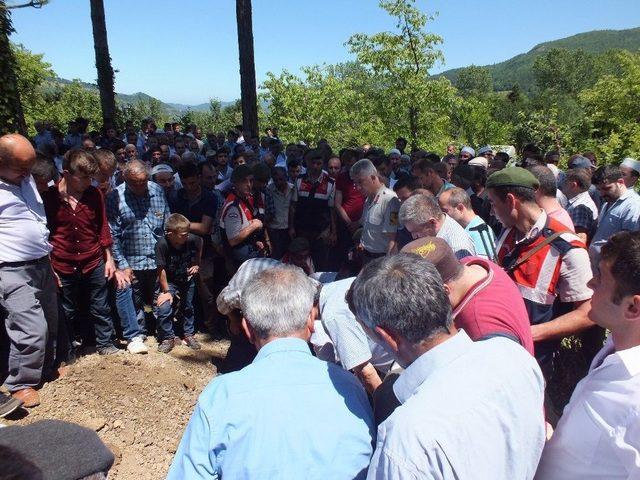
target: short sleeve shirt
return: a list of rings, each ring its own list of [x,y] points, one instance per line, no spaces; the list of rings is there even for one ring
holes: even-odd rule
[[[169,241],[166,236],[160,239],[156,245],[156,265],[165,269],[168,281],[172,283],[186,283],[188,279],[188,271],[189,267],[196,264],[199,252],[202,247],[202,238],[193,234],[189,234],[187,241],[180,249],[175,248]]]
[[[521,344],[529,353],[534,354],[534,348],[528,314],[526,307],[517,286],[504,270],[494,263],[479,257],[467,257],[460,262],[464,265],[479,265],[487,271],[487,276],[476,284],[471,287],[453,311],[453,316],[456,327],[465,331],[473,341],[477,341],[492,335],[501,335],[511,338]]]
[[[228,239],[232,239],[238,236],[241,230],[249,226],[251,221],[246,215],[243,210],[238,204],[237,200],[232,201],[228,198],[223,209],[220,223],[220,227],[223,228]]]
[[[398,227],[398,212],[400,207],[400,203],[395,192],[386,187],[382,187],[373,198],[367,198],[364,205],[362,220],[363,229],[361,239],[361,243],[365,250],[371,253],[386,253],[389,242],[389,236],[386,234],[396,234]]]
[[[341,172],[336,178],[335,183],[336,191],[340,191],[342,195],[342,207],[351,221],[357,221],[361,218],[365,199],[365,197],[356,187],[348,172]]]

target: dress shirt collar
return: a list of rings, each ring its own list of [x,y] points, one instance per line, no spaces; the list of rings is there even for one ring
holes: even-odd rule
[[[628,373],[630,378],[640,373],[640,346],[637,346],[622,350],[616,351],[610,334],[604,346],[594,359],[591,370],[599,370],[617,364],[621,364]]]
[[[580,204],[582,200],[586,200],[586,197],[590,197],[588,190],[580,193],[569,199],[568,198],[568,202],[567,207]]]
[[[441,369],[466,353],[472,342],[468,335],[463,330],[459,330],[456,335],[423,354],[410,365],[400,376],[393,386],[394,393],[401,403],[405,403],[426,380],[433,373]]]
[[[306,342],[300,338],[290,337],[283,338],[279,338],[268,343],[259,350],[253,362],[254,363],[267,357],[275,353],[292,352],[297,352],[304,353],[311,355],[309,348]]]

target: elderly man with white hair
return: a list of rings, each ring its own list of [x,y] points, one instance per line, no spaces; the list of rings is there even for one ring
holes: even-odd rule
[[[392,252],[396,248],[395,238],[398,226],[398,211],[400,207],[400,203],[395,192],[385,186],[378,176],[377,169],[369,159],[361,159],[350,168],[350,175],[359,191],[366,196],[363,212],[360,222],[362,226],[361,247],[364,263]]]
[[[307,344],[313,329],[315,311],[313,307],[317,289],[313,282],[297,267],[281,266],[260,272],[247,282],[241,293],[242,329],[259,351],[252,364],[237,372],[216,377],[202,393],[182,439],[168,475],[167,479],[260,478],[324,478],[341,479],[364,478],[372,451],[373,421],[371,409],[363,388],[352,375],[338,367],[313,357]]]
[[[472,239],[462,226],[443,211],[435,198],[422,194],[417,194],[408,198],[402,205],[399,212],[399,220],[411,234],[414,239],[430,236],[441,238],[451,247],[458,259],[470,256],[476,255],[476,250]]]

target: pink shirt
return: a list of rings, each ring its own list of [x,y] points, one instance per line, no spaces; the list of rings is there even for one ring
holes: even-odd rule
[[[516,285],[502,268],[492,262],[480,257],[467,257],[461,260],[462,265],[479,265],[487,271],[487,276],[472,287],[453,311],[453,318],[456,327],[464,330],[472,340],[476,341],[493,334],[501,334],[511,337],[519,342],[530,354],[534,356],[534,348],[528,314],[521,293]]]
[[[570,231],[575,233],[575,228],[572,220],[568,212],[564,208],[560,207],[558,209],[550,211],[546,210],[547,215],[552,218],[558,221],[569,229]]]

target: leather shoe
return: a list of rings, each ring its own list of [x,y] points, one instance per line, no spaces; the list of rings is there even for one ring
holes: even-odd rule
[[[40,398],[38,392],[32,388],[25,388],[12,393],[12,397],[13,397],[23,402],[23,407],[32,408],[40,405]]]

